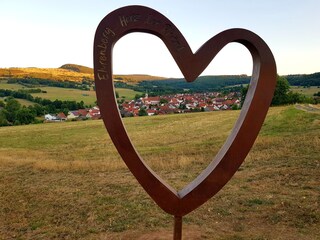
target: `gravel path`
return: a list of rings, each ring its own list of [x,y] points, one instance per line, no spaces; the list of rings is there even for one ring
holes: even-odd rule
[[[320,105],[306,104],[296,104],[295,106],[297,109],[305,111],[315,113],[319,113],[320,115]]]

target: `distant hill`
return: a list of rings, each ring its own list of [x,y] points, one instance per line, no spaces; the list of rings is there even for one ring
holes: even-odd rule
[[[127,74],[125,75],[121,74],[117,74],[115,75],[114,76],[114,80],[118,81],[122,81],[128,83],[137,83],[142,81],[157,80],[164,80],[167,78],[157,76],[153,76],[144,74]],[[64,64],[59,68],[81,73],[93,74],[93,68],[83,66],[74,64]]]
[[[186,82],[184,78],[170,79],[163,81],[156,80],[150,81],[142,81],[133,86],[132,85],[132,89],[142,92],[147,92],[152,95],[158,95],[174,93],[186,91],[196,92],[219,91],[227,88],[232,91],[239,91],[242,85],[249,84],[251,77],[246,75],[217,75],[215,76],[211,75],[209,76],[200,76],[193,83]],[[286,76],[291,86],[320,86],[320,73],[316,73],[312,74],[290,75]],[[130,86],[123,86],[122,83],[116,83],[116,87],[126,87],[130,88]]]
[[[60,69],[64,69],[80,73],[91,74],[93,74],[93,69],[89,67],[73,64],[65,64],[61,66]]]
[[[84,79],[94,80],[94,76],[92,68],[75,64],[65,64],[58,68],[38,68],[34,67],[26,68],[0,68],[0,78],[6,78],[29,79],[33,78],[38,79],[46,79],[60,81],[74,81],[78,82]],[[120,81],[127,83],[137,83],[142,81],[155,80],[163,80],[167,78],[160,77],[143,74],[121,75],[117,74],[113,76],[115,80]]]
[[[140,91],[144,92],[147,90],[151,93],[174,92],[180,92],[185,90],[189,90],[194,92],[213,91],[228,87],[234,87],[249,83],[251,78],[250,76],[242,75],[220,75],[214,76],[201,76],[197,78],[194,82],[190,83],[186,82],[184,78],[174,79],[168,79],[165,81],[145,81],[139,82],[137,86],[141,88]],[[312,74],[307,74],[289,75],[285,76],[288,80],[291,86],[320,86],[320,72]]]
[[[118,81],[122,81],[128,83],[135,83],[143,81],[156,80],[163,80],[167,79],[163,77],[154,76],[143,74],[127,74],[125,75],[118,74],[114,75],[114,80]],[[74,64],[64,64],[59,68],[81,73],[93,74],[93,68],[83,66]]]
[[[78,82],[83,80],[84,79],[92,79],[93,81],[93,73],[83,73],[74,71],[69,69],[57,68],[39,68],[31,67],[29,68],[0,68],[0,77],[5,78],[29,79],[46,79],[60,81],[74,81]]]
[[[167,80],[167,78],[156,76],[141,74],[132,74],[130,75],[114,75],[114,80],[118,81],[122,81],[128,83],[138,83],[144,81],[164,80]]]
[[[164,81],[143,81],[138,84],[138,86],[144,89],[139,91],[147,90],[151,93],[156,92],[154,93],[171,92],[179,92],[188,90],[194,92],[217,91],[222,88],[235,86],[239,86],[243,84],[248,84],[250,80],[250,76],[242,75],[222,75],[218,76],[199,76],[193,83],[186,82],[184,78],[174,79],[168,79]]]
[[[192,84],[187,83],[183,78],[177,79],[169,79],[162,77],[143,74],[114,74],[114,80],[118,82],[135,85],[137,84],[145,86],[158,87],[185,89],[192,89],[196,91],[200,88],[201,89],[207,88],[209,89],[234,85],[245,84],[249,82],[250,77],[245,75],[239,75],[201,76]],[[0,78],[35,79],[43,79],[61,81],[73,81],[80,82],[85,79],[93,81],[94,77],[92,68],[75,64],[69,64],[65,64],[58,68],[38,68],[34,67],[26,68],[0,68]],[[291,86],[320,86],[320,72],[310,74],[305,74],[285,75]]]
[[[316,72],[318,73],[308,74],[301,74],[289,75],[285,76],[290,84],[290,85],[295,86],[320,86],[320,72]]]

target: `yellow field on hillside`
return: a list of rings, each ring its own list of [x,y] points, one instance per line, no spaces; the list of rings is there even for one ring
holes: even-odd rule
[[[29,68],[0,68],[0,77],[7,77],[9,76],[13,78],[33,78],[48,79],[60,81],[81,81],[84,79],[89,79],[93,80],[94,78],[93,73],[84,73],[80,72],[72,71],[68,69],[56,68],[37,68],[31,67]],[[135,83],[146,80],[161,80],[166,78],[154,76],[141,74],[123,75],[115,74],[114,77],[115,80],[120,80],[126,82]]]
[[[64,81],[62,80],[75,81],[81,81],[84,77],[86,78],[93,79],[93,74],[84,73],[80,73],[64,69],[58,68],[35,68],[31,67],[33,68],[18,68],[0,69],[0,76],[7,76],[9,75],[14,78],[24,78],[26,77],[33,78],[48,79],[57,80]]]
[[[163,80],[167,78],[161,77],[148,75],[140,74],[122,75],[117,75],[117,74],[113,76],[115,80],[120,80],[124,82],[131,83],[137,83],[142,81],[151,80]]]

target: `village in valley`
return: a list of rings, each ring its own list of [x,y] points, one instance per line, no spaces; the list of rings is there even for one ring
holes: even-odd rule
[[[207,112],[225,110],[235,110],[240,109],[240,99],[241,97],[239,92],[232,92],[226,95],[219,92],[208,92],[204,93],[183,93],[159,96],[149,96],[146,94],[142,97],[131,100],[124,100],[118,101],[119,110],[122,117],[150,116],[155,115],[201,112]],[[57,114],[45,114],[45,122],[53,122],[71,120],[71,121],[92,119],[93,120],[100,119],[101,117],[100,111],[98,106],[96,106],[91,108],[75,110],[76,111],[69,111],[67,115],[65,113],[61,112]]]

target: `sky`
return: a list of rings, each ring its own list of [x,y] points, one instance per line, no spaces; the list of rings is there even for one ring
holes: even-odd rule
[[[110,12],[118,8],[129,5],[142,5],[150,7],[162,13],[176,25],[185,37],[194,52],[210,38],[222,31],[231,28],[244,28],[254,32],[264,39],[272,51],[277,63],[278,74],[282,75],[293,74],[308,74],[320,71],[320,0],[226,0],[222,1],[214,0],[201,0],[197,1],[185,0],[139,0],[135,1],[119,0],[0,0],[0,68],[21,67],[57,68],[66,63],[70,63],[93,67],[93,40],[96,29],[100,21]],[[121,38],[116,44],[113,51],[114,58],[113,63],[114,74],[147,74],[166,77],[182,77],[181,73],[162,41],[153,35],[142,33],[132,33]],[[252,59],[247,49],[238,43],[231,43],[221,50],[202,75],[239,74],[251,75],[252,69]]]

